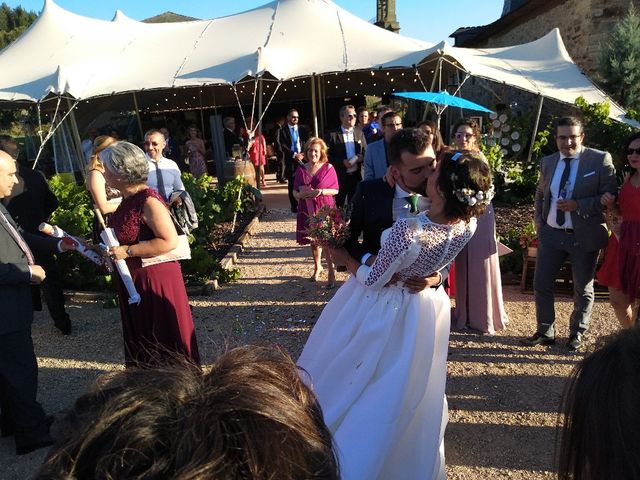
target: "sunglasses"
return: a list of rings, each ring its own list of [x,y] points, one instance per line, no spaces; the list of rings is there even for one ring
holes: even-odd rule
[[[345,117],[350,118],[357,118],[357,115],[355,114],[346,114]]]
[[[634,153],[640,155],[640,148],[630,148],[628,149],[627,150],[627,155],[633,155]]]

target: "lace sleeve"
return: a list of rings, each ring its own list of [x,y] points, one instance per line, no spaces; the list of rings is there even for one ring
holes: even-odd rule
[[[383,288],[391,278],[401,264],[413,241],[416,225],[415,221],[409,222],[405,220],[400,220],[394,224],[387,240],[381,248],[375,261],[371,267],[363,265],[358,269],[356,277],[364,286],[377,290]]]

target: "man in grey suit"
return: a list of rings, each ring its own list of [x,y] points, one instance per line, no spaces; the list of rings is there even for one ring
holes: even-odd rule
[[[548,345],[555,343],[555,317],[553,289],[556,276],[566,259],[570,258],[572,266],[574,290],[574,307],[570,319],[570,335],[567,347],[571,352],[579,349],[590,318],[594,297],[593,281],[599,250],[607,245],[608,235],[600,199],[605,192],[616,193],[615,170],[610,153],[583,147],[584,134],[582,122],[575,117],[564,117],[557,122],[556,139],[559,152],[541,159],[541,173],[535,197],[535,221],[538,234],[538,250],[534,283],[537,325],[537,331],[533,336],[520,341],[527,346],[543,344]]]
[[[390,141],[396,131],[402,129],[402,119],[398,113],[392,111],[386,113],[380,120],[383,134],[383,138],[375,141],[368,145],[365,153],[364,162],[364,180],[372,180],[378,178],[382,178],[386,173],[389,166],[387,149]]]
[[[31,337],[31,325],[33,317],[31,284],[40,284],[45,278],[45,270],[34,262],[34,252],[40,254],[72,249],[73,247],[56,239],[36,236],[20,229],[0,202],[0,303],[4,309],[0,322],[0,427],[2,436],[14,435],[17,454],[26,454],[36,449],[51,445],[54,441],[49,434],[49,422],[36,398],[38,368]],[[10,195],[14,185],[18,183],[14,158],[0,150],[0,199]]]

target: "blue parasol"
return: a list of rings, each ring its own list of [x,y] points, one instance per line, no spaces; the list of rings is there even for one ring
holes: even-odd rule
[[[454,95],[450,95],[447,91],[442,91],[440,92],[402,92],[392,94],[395,96],[432,103],[443,108],[436,107],[435,109],[438,116],[438,125],[439,125],[441,115],[445,108],[449,106],[490,113],[493,112],[485,107],[460,97]]]

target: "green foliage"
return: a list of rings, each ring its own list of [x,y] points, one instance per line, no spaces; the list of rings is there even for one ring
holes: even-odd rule
[[[86,238],[90,236],[92,231],[93,211],[89,195],[84,185],[80,186],[72,182],[68,182],[62,177],[58,175],[54,175],[49,181],[49,187],[58,199],[60,203],[59,207],[52,215],[50,219],[51,223],[59,226],[70,234],[77,236]]]
[[[503,272],[522,273],[523,259],[522,250],[519,243],[520,235],[518,229],[512,228],[508,230],[505,236],[499,238],[499,241],[508,247],[513,250],[513,252],[499,257],[500,267],[501,271]]]
[[[216,269],[213,273],[212,277],[220,283],[229,283],[237,281],[241,278],[241,273],[239,268],[224,269],[218,264]]]
[[[183,274],[188,277],[196,281],[187,283],[205,283],[209,278],[209,276],[214,269],[217,263],[202,244],[191,244],[191,260],[186,260],[181,262]]]
[[[640,109],[640,16],[631,2],[626,16],[621,19],[612,32],[607,35],[608,40],[601,49],[598,64],[599,82],[608,93],[619,103],[627,108]]]

